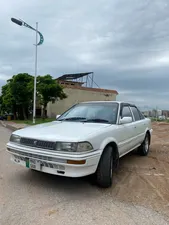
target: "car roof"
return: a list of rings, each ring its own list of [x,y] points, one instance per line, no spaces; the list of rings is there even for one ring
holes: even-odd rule
[[[118,101],[86,101],[84,102],[78,102],[81,103],[122,103]]]
[[[135,106],[135,105],[128,102],[120,101],[87,101],[85,102],[78,102],[81,103],[116,103],[126,105]]]

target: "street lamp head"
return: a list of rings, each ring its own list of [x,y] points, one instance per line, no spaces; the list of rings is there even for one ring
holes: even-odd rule
[[[22,26],[22,21],[18,20],[14,18],[11,18],[11,21],[16,24],[20,26]]]

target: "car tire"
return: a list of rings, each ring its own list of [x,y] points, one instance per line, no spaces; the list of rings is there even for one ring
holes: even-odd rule
[[[107,188],[111,187],[113,180],[113,150],[111,146],[107,146],[104,151],[101,157],[97,170],[95,176],[96,174],[96,181],[98,186],[103,188]]]
[[[147,156],[149,152],[150,146],[150,139],[148,133],[147,133],[143,142],[139,148],[138,147],[138,151],[139,155],[143,156]]]

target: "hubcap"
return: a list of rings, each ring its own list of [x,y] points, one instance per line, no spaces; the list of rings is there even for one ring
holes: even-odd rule
[[[149,148],[149,142],[148,137],[146,137],[145,142],[145,151],[147,152]]]

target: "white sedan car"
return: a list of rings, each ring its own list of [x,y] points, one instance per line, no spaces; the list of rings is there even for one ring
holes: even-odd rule
[[[132,105],[128,103],[113,101],[96,101],[94,102],[85,102],[76,104],[61,115],[57,117],[56,121],[44,124],[29,127],[13,132],[7,145],[7,150],[11,155],[14,162],[28,168],[56,175],[71,177],[81,177],[89,175],[94,175],[93,177],[99,186],[106,188],[112,186],[113,176],[113,172],[118,165],[119,158],[137,148],[140,155],[144,156],[148,155],[151,138],[152,129],[150,119],[145,118],[135,105]]]

